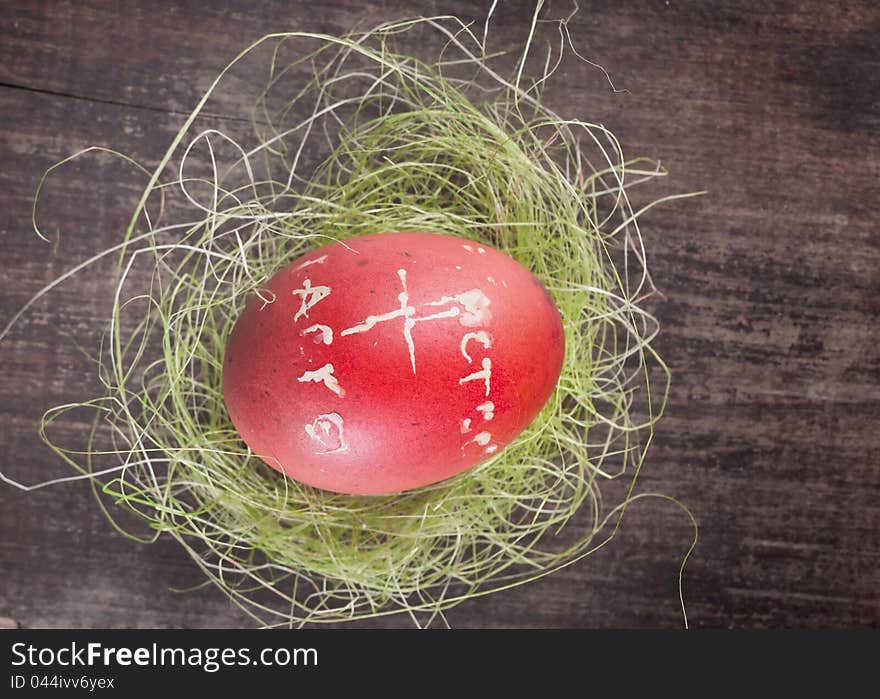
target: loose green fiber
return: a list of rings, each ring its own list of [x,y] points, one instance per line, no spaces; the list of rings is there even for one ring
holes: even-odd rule
[[[502,68],[506,55],[486,55],[485,43],[454,17],[402,21],[344,37],[291,32],[265,37],[242,53],[212,84],[151,176],[121,243],[74,269],[65,278],[108,254],[120,256],[112,313],[98,359],[104,395],[47,411],[40,431],[46,443],[92,484],[107,515],[126,534],[147,542],[167,533],[182,544],[207,577],[262,626],[296,626],[409,612],[417,624],[431,623],[461,601],[534,580],[580,559],[610,540],[635,492],[636,480],[668,392],[669,370],[651,346],[659,327],[640,302],[653,291],[637,219],[630,201],[631,187],[666,173],[660,165],[645,159],[625,159],[615,136],[602,125],[562,118],[542,104],[540,89],[557,65],[548,52],[538,79],[527,83],[526,49],[509,80]],[[567,353],[558,387],[539,417],[514,443],[483,464],[439,484],[387,497],[350,497],[304,486],[267,467],[239,438],[225,410],[220,379],[226,339],[251,292],[275,302],[261,286],[283,265],[320,244],[368,233],[408,230],[446,233],[491,244],[530,268],[551,292],[564,320]],[[252,112],[255,141],[250,146],[212,128],[196,132],[199,115],[229,70],[245,58],[270,49],[267,84]],[[52,425],[72,410],[92,409],[95,425],[83,448],[62,445],[52,435]],[[421,61],[398,48],[417,31],[441,37],[445,48],[435,60]],[[132,511],[150,528],[146,536],[117,514]],[[602,499],[607,483],[623,483],[612,503]],[[317,153],[324,157],[317,169],[304,167]]]

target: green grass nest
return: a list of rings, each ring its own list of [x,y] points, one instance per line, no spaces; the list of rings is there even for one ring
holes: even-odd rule
[[[263,626],[300,626],[408,612],[419,625],[444,620],[443,612],[466,599],[522,584],[577,561],[610,540],[634,494],[634,485],[669,385],[667,368],[650,347],[658,325],[637,303],[652,290],[628,187],[665,173],[656,162],[625,159],[614,135],[600,125],[560,117],[541,104],[540,88],[556,69],[550,51],[536,80],[524,78],[532,38],[506,78],[497,66],[510,56],[486,54],[485,40],[454,18],[422,18],[341,37],[296,33],[265,36],[227,67],[194,110],[151,176],[123,241],[69,272],[59,282],[104,256],[119,255],[112,317],[98,359],[104,395],[47,411],[43,423],[43,439],[91,483],[108,515],[126,534],[147,542],[168,534],[181,543],[208,577]],[[220,385],[225,341],[249,293],[264,294],[260,286],[288,261],[329,240],[400,229],[453,234],[497,247],[531,269],[552,293],[564,319],[567,345],[561,380],[543,412],[513,444],[486,462],[440,484],[380,498],[345,496],[304,486],[269,468],[241,442],[226,413]],[[251,115],[257,144],[249,148],[213,128],[195,133],[198,117],[227,72],[255,51],[270,52],[268,81]],[[65,447],[50,437],[52,423],[71,410],[94,409],[94,428],[84,449]],[[425,63],[395,48],[413,32],[426,32],[444,45],[438,59]],[[599,485],[627,474],[617,503],[604,504]],[[134,532],[127,509],[149,524],[149,535]],[[302,163],[314,152],[327,156],[304,177]],[[559,53],[568,34],[561,22]]]

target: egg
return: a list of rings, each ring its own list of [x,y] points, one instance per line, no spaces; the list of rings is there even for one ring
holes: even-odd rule
[[[302,483],[340,493],[374,496],[416,488],[444,480],[499,453],[529,425],[552,394],[562,367],[565,337],[559,311],[544,286],[527,268],[491,246],[452,236],[417,231],[366,235],[322,246],[284,266],[247,303],[228,339],[224,360],[223,393],[230,418],[246,444],[268,464]]]

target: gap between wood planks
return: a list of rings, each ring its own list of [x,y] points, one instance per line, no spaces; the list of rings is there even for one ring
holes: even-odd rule
[[[60,91],[17,84],[4,81],[0,81],[0,88],[22,91],[51,96],[79,100],[99,104],[157,112],[177,116],[187,117],[192,113],[158,106],[132,103],[86,96]],[[200,112],[200,118],[208,118],[249,124],[254,122],[250,119],[207,112]],[[257,122],[266,125],[262,121]]]

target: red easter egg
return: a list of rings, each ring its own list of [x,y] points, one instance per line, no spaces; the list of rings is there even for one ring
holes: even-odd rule
[[[284,266],[264,287],[271,304],[256,296],[250,299],[229,337],[224,363],[223,392],[229,415],[244,441],[267,463],[302,483],[337,492],[370,495],[402,491],[441,481],[491,457],[512,441],[535,417],[555,388],[563,362],[564,334],[559,311],[537,277],[513,259],[489,246],[450,236],[416,232],[367,235],[325,245]]]

